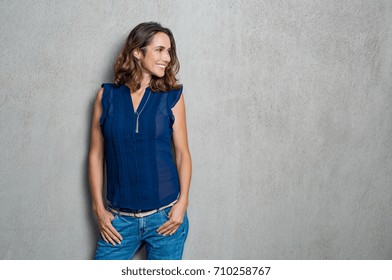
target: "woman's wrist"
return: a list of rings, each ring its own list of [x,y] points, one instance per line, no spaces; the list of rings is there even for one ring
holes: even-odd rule
[[[181,205],[186,208],[187,208],[188,204],[188,198],[183,197],[179,197],[176,203],[176,204]]]
[[[106,211],[105,207],[103,206],[105,205],[102,205],[98,206],[93,206],[93,211],[97,217],[101,215],[100,214]]]

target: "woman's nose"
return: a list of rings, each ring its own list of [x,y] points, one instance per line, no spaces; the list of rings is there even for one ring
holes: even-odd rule
[[[163,56],[163,60],[168,63],[169,61],[170,63],[171,58],[169,52],[164,52]]]

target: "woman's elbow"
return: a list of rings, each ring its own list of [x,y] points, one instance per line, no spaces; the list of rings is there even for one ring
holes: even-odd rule
[[[89,154],[89,161],[90,163],[97,162],[102,163],[104,159],[104,155],[103,151],[102,151],[98,149],[90,149]]]
[[[176,152],[176,161],[178,165],[181,165],[182,163],[186,163],[190,165],[191,163],[191,155],[188,149],[185,150],[180,152]]]

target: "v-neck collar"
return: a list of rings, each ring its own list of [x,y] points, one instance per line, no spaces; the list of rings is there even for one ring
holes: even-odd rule
[[[146,101],[148,94],[145,94],[151,89],[148,87],[147,86],[144,92],[141,101],[135,111],[135,109],[132,98],[131,94],[131,90],[130,89],[127,85],[123,84],[123,85],[126,89],[128,94],[128,96],[130,100],[131,106],[134,114],[137,114],[139,112],[139,108],[143,108],[144,105]]]

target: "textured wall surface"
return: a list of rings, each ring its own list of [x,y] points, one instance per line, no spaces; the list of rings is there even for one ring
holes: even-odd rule
[[[181,66],[180,79],[184,86],[190,146],[193,160],[193,173],[189,208],[190,230],[184,254],[184,259],[392,259],[392,2],[386,0],[246,1],[13,1],[1,0],[0,5],[0,154],[0,259],[92,259],[98,234],[92,213],[87,174],[87,159],[92,108],[94,97],[102,82],[111,82],[113,62],[125,37],[136,24],[145,21],[157,21],[172,29],[176,39]]]

